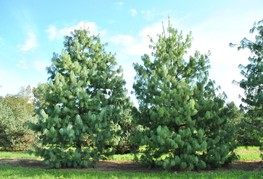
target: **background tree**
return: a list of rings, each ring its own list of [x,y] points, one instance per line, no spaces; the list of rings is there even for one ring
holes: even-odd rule
[[[255,23],[253,28],[250,31],[250,33],[256,33],[254,42],[245,38],[243,39],[238,47],[238,50],[243,49],[249,49],[252,55],[248,58],[249,62],[247,66],[240,65],[241,73],[244,78],[239,82],[240,88],[244,89],[245,95],[242,99],[241,109],[243,109],[245,113],[245,116],[243,120],[243,128],[246,132],[246,138],[248,138],[256,143],[259,143],[261,150],[263,150],[263,91],[263,19],[257,23]],[[263,154],[261,154],[261,155],[263,159]]]
[[[28,123],[34,121],[34,108],[33,104],[30,99],[31,87],[29,86],[25,88],[23,86],[19,93],[15,95],[8,95],[0,99],[0,106],[1,104],[0,111],[0,147],[4,150],[12,151],[19,150],[25,150],[30,148],[33,143],[33,135],[32,131],[28,127]],[[28,92],[26,95],[24,92],[26,88]]]
[[[37,123],[33,127],[34,131],[39,133],[39,141],[41,146],[36,147],[35,153],[44,158],[44,162],[50,167],[80,167],[95,166],[97,161],[108,155],[112,150],[111,146],[117,145],[120,138],[120,125],[122,118],[122,113],[130,104],[124,87],[125,83],[123,79],[121,68],[116,66],[116,61],[114,55],[105,51],[104,45],[102,45],[98,36],[89,35],[89,32],[85,30],[76,30],[71,35],[66,37],[64,43],[64,48],[61,55],[54,54],[52,60],[52,64],[48,69],[49,78],[47,83],[39,85],[34,94],[37,99],[36,108],[38,119]]]
[[[204,84],[200,83],[198,84],[199,88],[196,88],[194,97],[196,101],[196,106],[197,114],[193,118],[195,119],[197,128],[204,130],[204,139],[206,142],[206,150],[202,151],[200,157],[206,164],[206,169],[217,168],[228,164],[236,158],[234,151],[237,145],[236,140],[236,133],[235,124],[239,117],[239,112],[237,108],[233,102],[229,103],[225,102],[227,98],[226,93],[220,93],[220,88],[215,86],[215,82],[210,80]]]
[[[158,36],[158,40],[156,43],[151,39],[151,46],[153,60],[147,55],[142,56],[143,65],[135,64],[134,67],[137,73],[134,85],[135,94],[139,102],[139,109],[137,113],[137,121],[143,128],[136,138],[140,139],[140,145],[145,146],[143,153],[140,160],[150,166],[161,166],[166,169],[193,169],[214,167],[223,165],[229,157],[229,153],[232,149],[229,145],[233,138],[228,139],[224,139],[227,135],[231,136],[232,132],[228,129],[229,119],[227,116],[229,111],[224,102],[225,98],[221,97],[217,97],[213,82],[208,82],[208,71],[209,67],[207,55],[203,55],[197,52],[187,60],[184,60],[191,45],[191,36],[187,35],[185,39],[180,31],[175,29],[168,23],[167,31]]]

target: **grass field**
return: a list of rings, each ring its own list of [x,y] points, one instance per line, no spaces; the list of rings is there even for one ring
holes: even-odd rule
[[[238,171],[234,170],[230,171],[223,171],[203,172],[197,173],[199,172],[183,172],[173,173],[169,172],[147,173],[142,173],[120,172],[110,172],[92,171],[70,170],[55,170],[35,169],[31,169],[19,167],[14,167],[0,166],[0,178],[28,179],[32,178],[37,179],[58,179],[69,178],[73,179],[88,178],[142,178],[153,178],[151,179],[158,178],[194,178],[192,179],[199,178],[228,178],[226,179],[235,178],[242,178],[246,179],[253,178],[258,179],[263,178],[263,171],[259,171],[255,172],[251,171],[250,172],[246,171]]]
[[[260,157],[260,152],[259,147],[251,146],[247,147],[239,147],[235,150],[236,154],[240,155],[239,156],[239,160],[244,161],[249,161],[258,160],[262,159]]]
[[[96,169],[91,170],[63,169],[58,170],[37,168],[32,167],[28,168],[24,167],[16,167],[6,166],[0,165],[0,178],[19,178],[50,179],[57,178],[61,179],[66,178],[71,178],[75,179],[82,178],[194,178],[192,179],[199,178],[242,178],[246,179],[248,178],[263,179],[263,170],[249,171],[240,170],[232,169],[222,169],[210,171],[194,172],[155,172],[154,170],[150,172],[142,172],[138,171],[134,172],[128,171],[99,171]],[[236,153],[240,156],[239,160],[244,161],[260,161],[260,152],[258,147],[240,147],[236,149]],[[37,157],[23,152],[0,152],[0,159],[33,159]],[[133,156],[129,154],[123,155],[114,155],[109,159],[116,160],[132,160]]]
[[[0,154],[0,158],[5,159],[5,158],[16,159],[32,159],[37,158],[36,156],[28,154],[29,153],[23,152],[2,152],[1,150]]]

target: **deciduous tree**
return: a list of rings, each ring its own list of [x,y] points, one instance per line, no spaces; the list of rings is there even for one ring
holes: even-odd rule
[[[7,95],[0,99],[0,106],[1,104],[0,111],[0,147],[4,150],[14,151],[15,150],[25,150],[30,148],[33,143],[33,135],[32,131],[28,127],[28,123],[33,122],[35,118],[34,117],[34,110],[33,112],[34,107],[30,99],[30,94],[31,88],[29,85],[27,88],[29,93],[22,95],[25,88],[22,87],[19,93],[15,95]]]

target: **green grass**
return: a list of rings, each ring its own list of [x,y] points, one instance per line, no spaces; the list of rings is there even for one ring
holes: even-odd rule
[[[107,159],[112,160],[119,160],[126,161],[130,161],[134,160],[134,155],[132,154],[116,154],[111,156]]]
[[[236,154],[239,155],[239,160],[244,161],[250,161],[257,160],[261,160],[260,156],[260,152],[259,147],[251,146],[247,147],[243,147],[243,146],[241,147],[237,147],[239,148],[235,149]]]
[[[263,175],[263,171],[256,171],[251,172],[234,170],[230,171],[222,171],[204,172],[200,173],[196,172],[180,172],[176,173],[176,172],[172,173],[166,172],[147,173],[117,172],[107,172],[95,171],[73,170],[53,170],[37,169],[33,169],[18,167],[14,167],[0,166],[0,178],[6,178],[14,179],[18,178],[22,179],[26,178],[28,179],[32,178],[37,179],[53,179],[57,178],[61,179],[66,178],[76,179],[81,178],[121,178],[152,178],[150,179],[159,178],[194,178],[192,179],[199,178],[228,178],[226,179],[233,178],[245,178],[243,179],[255,178],[260,179]]]
[[[31,155],[26,152],[2,152],[1,150],[0,154],[0,158],[4,158],[17,159],[28,159],[37,158],[36,156],[32,154],[33,155]]]
[[[103,171],[77,170],[73,169],[69,170],[60,170],[33,168],[14,167],[8,166],[0,166],[0,178],[22,178],[47,179],[60,178],[58,179],[69,178],[75,179],[82,178],[153,178],[194,178],[232,178],[252,178],[263,179],[263,171],[252,171],[230,170],[217,170],[206,172],[205,171],[201,172],[153,172],[149,173],[137,172],[129,172]],[[234,151],[240,156],[240,160],[245,161],[260,160],[260,152],[258,147],[239,147]],[[24,159],[29,158],[37,158],[36,156],[28,154],[24,152],[0,152],[0,158]],[[125,154],[123,155],[114,155],[109,158],[111,160],[133,160],[133,154]]]

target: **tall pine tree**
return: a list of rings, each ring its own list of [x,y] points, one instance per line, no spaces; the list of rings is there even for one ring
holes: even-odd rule
[[[228,153],[233,149],[227,145],[232,142],[232,137],[229,142],[224,142],[227,132],[229,125],[229,119],[227,116],[230,111],[224,102],[225,98],[217,97],[213,82],[208,80],[208,71],[209,67],[207,55],[203,55],[197,52],[187,60],[185,60],[187,52],[191,45],[191,36],[187,35],[185,39],[181,32],[173,28],[169,21],[167,31],[158,36],[158,40],[156,43],[151,39],[152,59],[147,55],[142,56],[143,65],[135,64],[134,67],[137,73],[134,85],[135,94],[139,102],[139,106],[137,122],[145,129],[138,136],[141,145],[146,146],[140,160],[150,166],[160,166],[166,169],[179,169],[188,170],[206,168],[220,165],[226,162]],[[212,158],[216,156],[219,156],[213,162]],[[223,146],[223,149],[218,149]]]
[[[61,55],[54,54],[52,60],[52,64],[48,69],[49,77],[47,83],[39,85],[34,94],[37,99],[36,107],[37,121],[33,126],[34,131],[38,133],[40,145],[36,147],[35,153],[44,158],[44,162],[50,167],[60,168],[61,167],[84,167],[96,165],[96,162],[109,154],[111,149],[109,146],[117,145],[119,141],[119,137],[121,117],[123,112],[129,104],[129,100],[126,96],[125,81],[123,80],[122,69],[117,67],[116,60],[113,54],[106,52],[104,46],[101,42],[99,36],[89,35],[89,32],[85,30],[75,30],[72,35],[65,38],[64,47]]]

